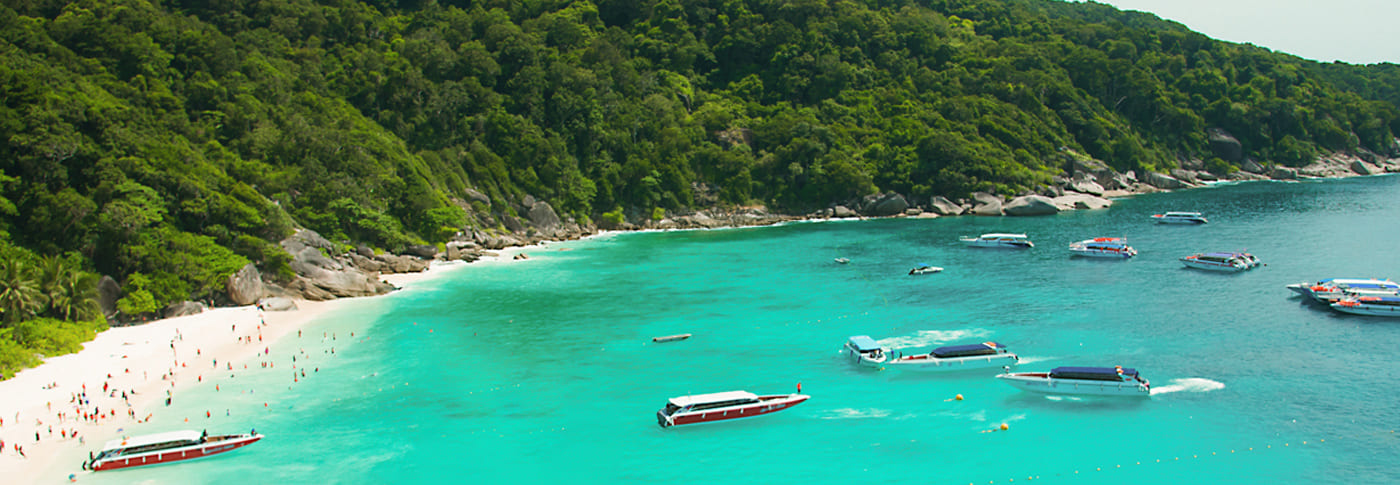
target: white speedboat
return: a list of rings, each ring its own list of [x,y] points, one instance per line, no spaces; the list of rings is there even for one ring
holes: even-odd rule
[[[1125,238],[1102,237],[1071,243],[1068,250],[1078,256],[1119,259],[1127,259],[1136,255],[1137,251],[1128,245]]]
[[[1186,267],[1213,271],[1236,272],[1253,268],[1262,264],[1258,258],[1248,253],[1201,253],[1180,258],[1179,259]]]
[[[911,269],[908,274],[913,275],[931,274],[935,273],[942,272],[944,268],[930,265],[926,263],[921,263],[916,267]]]
[[[1046,372],[1004,373],[996,376],[1005,382],[1026,391],[1053,394],[1112,396],[1150,396],[1150,383],[1139,375],[1136,369],[1118,367],[1058,367]]]
[[[850,337],[845,345],[846,353],[851,359],[861,365],[869,367],[880,367],[889,359],[889,349],[882,347],[869,336],[860,335]]]
[[[1346,313],[1362,315],[1400,317],[1400,296],[1352,296],[1329,305],[1334,309]]]
[[[1010,248],[1024,249],[1033,247],[1033,243],[1028,238],[1025,234],[1012,234],[993,233],[989,234],[984,234],[975,238],[967,236],[961,237],[960,241],[971,247]]]
[[[757,395],[744,391],[730,391],[707,394],[682,396],[669,399],[665,407],[657,412],[657,423],[664,428],[683,425],[707,423],[759,416],[783,410],[804,402],[811,396],[800,394],[774,395]]]
[[[83,468],[95,471],[101,471],[140,466],[162,464],[211,456],[240,448],[259,441],[264,436],[253,431],[245,434],[210,436],[205,432],[198,432],[191,430],[184,430],[118,439],[107,442],[101,451],[83,464]]]
[[[839,264],[847,264],[850,262],[849,258],[841,257],[839,257],[834,259],[834,263],[835,262]]]
[[[1004,367],[1017,364],[1019,359],[1018,355],[1008,352],[1005,346],[996,342],[986,342],[977,344],[939,347],[927,354],[901,356],[890,360],[885,364],[891,368],[926,371],[949,371]]]
[[[1166,212],[1162,214],[1155,214],[1151,216],[1154,221],[1160,224],[1204,224],[1209,221],[1198,212]]]
[[[1303,296],[1312,298],[1320,302],[1329,304],[1342,300],[1348,295],[1371,296],[1385,296],[1400,295],[1400,284],[1392,281],[1372,278],[1368,279],[1333,278],[1321,280],[1315,283],[1300,283],[1286,286],[1291,290]]]

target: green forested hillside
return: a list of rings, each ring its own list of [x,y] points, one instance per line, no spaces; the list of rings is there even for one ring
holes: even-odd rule
[[[1258,48],[1218,42],[1147,14],[1120,12],[1108,6],[1039,0],[803,1],[751,0],[446,1],[254,0],[17,0],[0,7],[0,250],[24,268],[37,267],[41,255],[64,255],[76,271],[113,275],[124,287],[123,312],[141,313],[184,299],[219,298],[227,275],[251,260],[272,276],[285,275],[287,257],[274,243],[300,224],[332,239],[388,249],[447,240],[465,228],[494,231],[528,193],[582,223],[712,204],[761,204],[796,213],[878,191],[957,197],[978,190],[1007,194],[1034,188],[1062,170],[1056,153],[1064,146],[1122,169],[1165,169],[1192,157],[1223,173],[1232,163],[1212,156],[1205,129],[1223,127],[1239,139],[1248,157],[1264,162],[1301,166],[1323,152],[1364,150],[1394,156],[1400,127],[1394,66],[1323,65]],[[11,304],[0,295],[6,325],[53,312],[46,297]],[[34,286],[38,271],[20,269],[14,286]]]

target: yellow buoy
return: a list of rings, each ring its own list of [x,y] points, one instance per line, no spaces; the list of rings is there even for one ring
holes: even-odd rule
[[[1006,423],[1002,423],[1000,426],[1000,429],[1004,431],[1009,429],[1009,427]]]
[[[960,401],[964,400],[964,396],[962,394],[958,394],[955,396],[955,400]]]

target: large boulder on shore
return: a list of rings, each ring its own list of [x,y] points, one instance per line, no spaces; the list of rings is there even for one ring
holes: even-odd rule
[[[1067,188],[1072,191],[1082,193],[1100,196],[1104,193],[1105,188],[1088,175],[1076,175],[1074,179],[1070,180]],[[1055,194],[1058,196],[1064,194]]]
[[[292,299],[284,297],[271,297],[262,299],[258,303],[258,307],[265,311],[274,311],[278,312],[296,310],[297,306]]]
[[[884,217],[902,214],[909,206],[907,201],[902,195],[893,193],[880,196],[868,205],[865,211],[866,215],[877,217]]]
[[[1165,174],[1154,172],[1147,172],[1144,177],[1144,182],[1159,189],[1170,190],[1182,189],[1191,187],[1191,185],[1171,176]]]
[[[1059,210],[1054,203],[1052,199],[1038,195],[1029,195],[1027,196],[1017,197],[1005,205],[1002,209],[1003,213],[1009,216],[1025,216],[1046,215],[1057,214]]]
[[[322,254],[318,248],[306,247],[294,255],[289,265],[300,277],[287,288],[300,291],[308,300],[323,300],[342,297],[354,297],[378,295],[392,291],[392,285],[378,281],[378,273],[367,274],[355,268],[347,267],[337,261]]]
[[[1266,173],[1266,169],[1258,163],[1252,159],[1245,159],[1240,166],[1241,171],[1248,172],[1254,174],[1259,174],[1261,175]]]
[[[832,210],[832,216],[838,218],[854,218],[859,217],[859,213],[843,205],[837,205]]]
[[[561,226],[562,222],[552,207],[546,201],[537,201],[528,208],[527,216],[534,226],[541,229],[553,229]]]
[[[945,216],[962,214],[963,209],[961,206],[942,196],[933,196],[930,201],[930,212]]]
[[[203,302],[183,301],[181,302],[173,303],[164,308],[162,312],[162,318],[172,318],[180,316],[200,314],[208,308]]]
[[[1359,175],[1373,175],[1378,172],[1369,164],[1361,160],[1353,160],[1349,166],[1350,170]]]
[[[248,263],[238,271],[229,276],[226,286],[228,299],[236,306],[243,306],[253,304],[267,293],[261,280],[260,273],[254,264]]]
[[[1053,199],[1053,203],[1061,210],[1074,210],[1097,209],[1107,208],[1112,205],[1112,201],[1108,199],[1086,194],[1068,194]]]
[[[971,213],[975,215],[988,216],[1002,216],[1002,199],[995,195],[982,192],[973,192],[972,197],[975,202]]]

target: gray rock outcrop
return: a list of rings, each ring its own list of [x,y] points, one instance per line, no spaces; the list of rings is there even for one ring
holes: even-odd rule
[[[881,196],[867,206],[864,214],[875,217],[884,217],[902,214],[909,206],[908,202],[902,195],[892,193]]]
[[[265,296],[266,292],[259,272],[254,264],[249,263],[228,277],[226,287],[228,299],[236,306],[241,306],[253,304],[259,299]]]
[[[198,314],[204,312],[208,306],[201,302],[187,301],[181,302],[173,303],[164,308],[161,314],[163,318],[171,318],[181,316]]]
[[[1002,199],[995,195],[982,192],[975,192],[971,195],[975,202],[971,211],[971,214],[985,216],[998,216],[1002,215]]]
[[[534,226],[541,229],[548,230],[556,229],[562,225],[562,222],[552,207],[546,201],[536,201],[528,210],[527,216]]]
[[[1218,128],[1207,129],[1210,147],[1215,154],[1222,159],[1229,162],[1237,162],[1241,160],[1243,152],[1241,143],[1229,133],[1222,129]]]
[[[832,216],[838,218],[852,218],[859,217],[859,214],[855,211],[843,205],[838,205],[833,208]]]
[[[274,311],[278,312],[296,310],[297,306],[292,299],[284,297],[270,297],[259,300],[258,307],[265,311]]]
[[[378,280],[378,273],[367,274],[357,268],[347,266],[322,254],[320,250],[314,247],[306,247],[294,254],[289,266],[298,276],[287,288],[294,291],[299,291],[307,300],[324,300],[341,297],[353,297],[377,295],[394,290],[393,286]]]
[[[1361,160],[1354,160],[1348,167],[1355,173],[1361,175],[1373,175],[1378,172],[1369,164]]]
[[[97,285],[99,306],[104,316],[111,317],[117,313],[115,302],[121,298],[121,287],[111,276],[102,276]]]
[[[1023,216],[1050,215],[1058,213],[1059,209],[1052,199],[1038,195],[1029,195],[1015,198],[1002,208],[1003,213],[1009,216]]]
[[[1280,166],[1274,166],[1268,175],[1272,178],[1283,180],[1292,180],[1297,178],[1297,171],[1291,168]]]
[[[1191,185],[1180,180],[1165,174],[1154,172],[1147,172],[1144,177],[1143,181],[1148,184],[1159,189],[1168,190],[1174,190],[1178,189],[1189,188]]]
[[[942,196],[933,196],[930,201],[930,212],[945,216],[952,215],[960,215],[964,209],[959,205]]]
[[[404,253],[426,259],[433,259],[438,252],[436,246],[430,245],[411,245],[405,248]]]
[[[1075,179],[1071,180],[1068,185],[1068,189],[1075,192],[1083,193],[1098,196],[1102,196],[1106,188],[1087,176],[1081,177],[1076,175]],[[1058,196],[1064,194],[1056,194]]]
[[[1254,174],[1265,174],[1265,168],[1252,159],[1246,159],[1240,166],[1242,171]]]
[[[1107,208],[1112,205],[1112,201],[1108,199],[1086,194],[1068,194],[1053,199],[1053,203],[1061,210],[1087,210]]]

